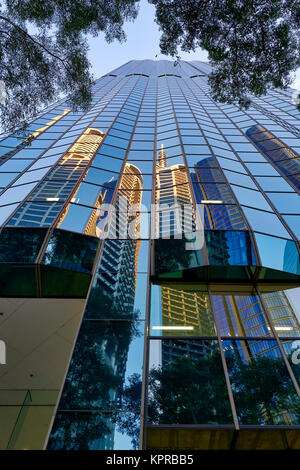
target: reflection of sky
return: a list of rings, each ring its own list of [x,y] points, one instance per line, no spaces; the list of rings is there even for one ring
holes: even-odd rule
[[[294,312],[299,322],[300,322],[300,287],[292,289],[291,289],[284,291],[288,298],[288,299],[290,302]]]

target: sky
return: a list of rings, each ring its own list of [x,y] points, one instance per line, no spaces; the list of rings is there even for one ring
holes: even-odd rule
[[[125,63],[131,60],[147,59],[160,60],[166,59],[171,60],[171,57],[160,54],[159,45],[159,39],[161,34],[157,25],[154,20],[155,16],[155,7],[147,2],[147,0],[140,0],[140,10],[137,19],[133,22],[129,22],[125,23],[124,28],[127,38],[126,42],[122,43],[115,41],[109,44],[105,41],[103,33],[95,38],[89,38],[89,44],[90,48],[88,55],[92,68],[94,78],[98,78]],[[207,53],[199,48],[195,52],[187,53],[181,51],[179,54],[182,60],[196,60],[207,61]],[[296,89],[300,90],[300,68],[299,68],[292,86]]]

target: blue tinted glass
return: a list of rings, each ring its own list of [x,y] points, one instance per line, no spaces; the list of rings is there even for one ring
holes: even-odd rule
[[[279,239],[281,238],[272,237],[256,233],[255,237],[261,258],[262,266],[272,268],[277,270],[289,272],[299,274],[300,270],[299,255],[295,243],[289,240]]]

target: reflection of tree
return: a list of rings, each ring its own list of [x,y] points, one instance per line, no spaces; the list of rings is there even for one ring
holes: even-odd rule
[[[282,358],[273,358],[265,356],[254,357],[248,362],[242,360],[237,352],[231,349],[226,351],[226,358],[237,411],[241,424],[287,424],[284,415],[290,420],[294,417],[297,423],[292,424],[298,424],[300,416],[300,406],[291,380]]]
[[[186,250],[186,245],[185,247],[186,240],[173,239],[169,239],[165,240],[161,239],[155,241],[155,263],[157,274],[177,271],[190,266],[191,259],[194,252]]]
[[[91,272],[98,244],[98,239],[96,238],[70,232],[55,230],[49,242],[44,258],[43,263],[50,264],[60,267],[77,271],[87,272]]]
[[[148,415],[150,424],[232,424],[232,418],[225,381],[224,374],[219,353],[216,351],[195,360],[186,356],[178,357],[163,366],[151,369],[149,373],[148,404]],[[281,358],[257,357],[248,362],[243,361],[238,355],[231,350],[226,350],[226,357],[234,399],[240,423],[245,424],[259,425],[286,424],[290,421],[294,424],[300,424],[300,406],[292,383],[284,363]],[[138,410],[140,406],[142,383],[139,374],[133,374],[128,380],[127,384],[122,393],[122,407],[131,410]],[[139,438],[140,418],[132,413],[129,419],[125,414],[115,419],[119,431],[131,437],[133,445],[137,446]]]
[[[70,410],[70,413],[58,413],[50,440],[49,448],[58,449],[90,449],[97,440],[103,439],[105,441],[98,448],[112,447],[115,422],[117,413],[112,412],[122,407],[121,398],[124,381],[129,344],[138,335],[136,321],[116,322],[85,320],[82,324],[70,366],[58,410]],[[77,413],[72,410],[83,410],[87,413]],[[95,415],[92,410],[98,411]]]
[[[131,439],[133,449],[139,449],[140,421],[141,398],[142,390],[142,381],[140,375],[137,373],[128,378],[128,384],[124,387],[122,395],[122,399],[121,403],[123,409],[132,411],[131,412],[119,413],[116,417],[116,422],[118,431],[130,437]],[[133,412],[134,409],[137,412]]]
[[[1,234],[0,245],[0,262],[21,262],[34,263],[38,254],[45,236],[47,230],[41,229],[37,229],[19,228],[15,229],[11,228],[4,228]]]
[[[149,385],[149,391],[148,412],[151,423],[174,424],[207,424],[232,423],[232,419],[221,361],[219,353],[216,352],[209,355],[200,357],[199,359],[193,360],[189,357],[184,356],[175,358],[175,360],[159,368],[150,370]]]

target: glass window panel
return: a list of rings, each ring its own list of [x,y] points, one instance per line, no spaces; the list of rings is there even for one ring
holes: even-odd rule
[[[256,265],[254,253],[249,234],[248,232],[223,230],[210,230],[205,232],[205,236],[206,244],[210,265],[225,266],[225,265],[238,266],[251,266]]]
[[[59,405],[59,409],[68,410],[124,410],[131,410],[140,411],[141,392],[142,388],[141,383],[142,366],[143,362],[144,321],[112,321],[93,321],[84,319],[81,325]],[[126,382],[135,379],[135,397],[127,401],[130,383]]]
[[[204,336],[216,336],[216,332],[208,294],[207,292],[195,289],[188,289],[184,290],[176,287],[160,286],[152,285],[151,290],[151,316],[150,335],[153,336]]]
[[[111,186],[111,183],[117,180],[119,175],[117,174],[119,173],[113,173],[109,171],[99,169],[91,167],[90,167],[86,174],[85,178],[83,179],[87,182],[92,183],[98,185]]]
[[[0,224],[3,224],[5,221],[13,212],[17,207],[18,206],[18,202],[17,204],[14,204],[6,206],[0,207]]]
[[[216,157],[220,165],[223,169],[226,169],[235,171],[246,174],[246,170],[244,168],[241,164],[241,163],[231,160],[219,157],[218,155],[217,157]]]
[[[299,425],[300,403],[276,342],[272,340],[244,341],[226,341],[223,344],[236,410],[240,424],[247,425]]]
[[[188,166],[190,167],[197,166],[205,166],[213,168],[214,167],[218,167],[218,164],[215,158],[210,155],[202,155],[204,156],[196,155],[187,155],[186,157]]]
[[[18,151],[12,158],[23,159],[34,159],[40,156],[44,151],[45,150],[39,150],[27,148],[26,148]],[[57,153],[57,148],[56,151]]]
[[[294,233],[297,239],[300,239],[300,216],[294,215],[292,216],[285,216],[283,217],[286,222]]]
[[[265,163],[266,161],[266,160],[262,155],[257,152],[258,153],[250,153],[238,152],[239,157],[245,162],[260,162]]]
[[[169,339],[161,341],[153,339],[150,343],[150,364],[148,394],[148,419],[150,424],[228,424],[233,423],[219,348],[216,340]]]
[[[4,228],[1,233],[0,238],[0,262],[3,263],[9,262],[24,263],[35,263],[38,254],[46,234],[46,229],[22,229]]]
[[[231,187],[238,201],[241,205],[246,205],[251,206],[256,208],[273,212],[272,208],[271,207],[263,196],[259,191],[255,191],[251,189],[241,187],[233,185],[231,185]]]
[[[202,205],[198,205],[198,210],[203,211],[202,218],[204,217],[205,227],[209,229],[228,230],[246,230],[247,228],[241,213],[240,209],[235,205],[209,204],[204,204]]]
[[[121,412],[117,413],[109,412],[77,412],[58,412],[53,427],[47,449],[52,450],[136,450],[139,444],[139,440],[138,435],[140,427],[140,414],[132,412]],[[126,426],[130,421],[135,432],[128,431]]]
[[[59,228],[70,231],[81,233],[86,233],[94,236],[98,236],[97,227],[97,214],[95,209],[74,204],[70,203],[67,207],[66,213],[62,215],[62,220],[59,225]],[[94,187],[97,188],[97,186]]]
[[[276,236],[281,236],[287,238],[291,238],[290,236],[276,215],[266,212],[261,211],[246,207],[244,207],[243,210],[253,230],[258,231]]]
[[[0,205],[10,204],[13,203],[21,201],[25,198],[36,185],[36,183],[29,183],[31,184],[27,184],[20,186],[16,187],[7,189],[0,197]]]
[[[284,193],[279,194],[273,193],[268,193],[268,196],[278,211],[279,213],[286,214],[288,213],[293,214],[300,214],[300,198],[298,194],[296,193],[288,193],[290,194]]]
[[[226,183],[226,181],[222,172],[222,171],[216,168],[210,169],[212,168],[205,168],[206,165],[208,167],[207,162],[203,162],[203,167],[198,167],[200,166],[195,167],[195,173],[192,173],[192,179],[194,180],[198,180],[202,182],[210,183]]]
[[[231,183],[247,187],[248,188],[258,189],[252,179],[248,176],[225,170],[224,169],[224,173],[230,183]]]
[[[262,266],[271,268],[277,270],[289,272],[296,274],[299,274],[300,270],[299,257],[295,243],[292,241],[256,233],[254,234],[260,255]]]
[[[13,180],[17,177],[19,173],[0,173],[0,187],[5,187],[9,184],[10,184],[12,180]]]
[[[39,202],[24,202],[8,223],[9,226],[47,227],[51,225],[60,211],[62,207],[62,203],[53,203],[47,202],[43,203]]]
[[[41,180],[50,169],[48,166],[47,168],[45,168],[33,171],[28,171],[24,173],[21,177],[17,179],[13,186],[15,186],[23,184],[34,181],[38,181]]]
[[[229,186],[225,184],[216,184],[202,183],[194,182],[193,187],[195,194],[197,202],[201,202],[203,200],[207,201],[208,200],[212,200],[221,202],[225,204],[234,204],[235,202]]]
[[[278,172],[269,164],[267,163],[247,163],[246,165],[247,167],[253,175],[270,176],[279,176]]]
[[[55,266],[60,268],[88,273],[90,273],[92,269],[98,245],[98,239],[94,237],[83,236],[79,234],[58,230],[55,229],[48,243],[42,262],[42,264]]]
[[[249,292],[233,293],[224,291],[224,293],[213,293],[212,300],[217,322],[221,336],[259,337],[272,336],[269,324],[258,296],[254,291],[250,293]]]
[[[32,163],[32,160],[16,160],[10,159],[1,165],[0,170],[2,172],[4,172],[9,171],[7,172],[14,171],[20,172],[22,171],[30,164]]]
[[[283,337],[291,337],[300,336],[300,326],[298,318],[300,318],[297,308],[295,308],[294,299],[297,299],[298,289],[290,289],[285,292],[281,291],[267,293],[263,293],[262,295],[264,303],[278,336]]]
[[[281,177],[257,177],[256,179],[257,181],[264,191],[276,191],[293,192],[293,188]]]

